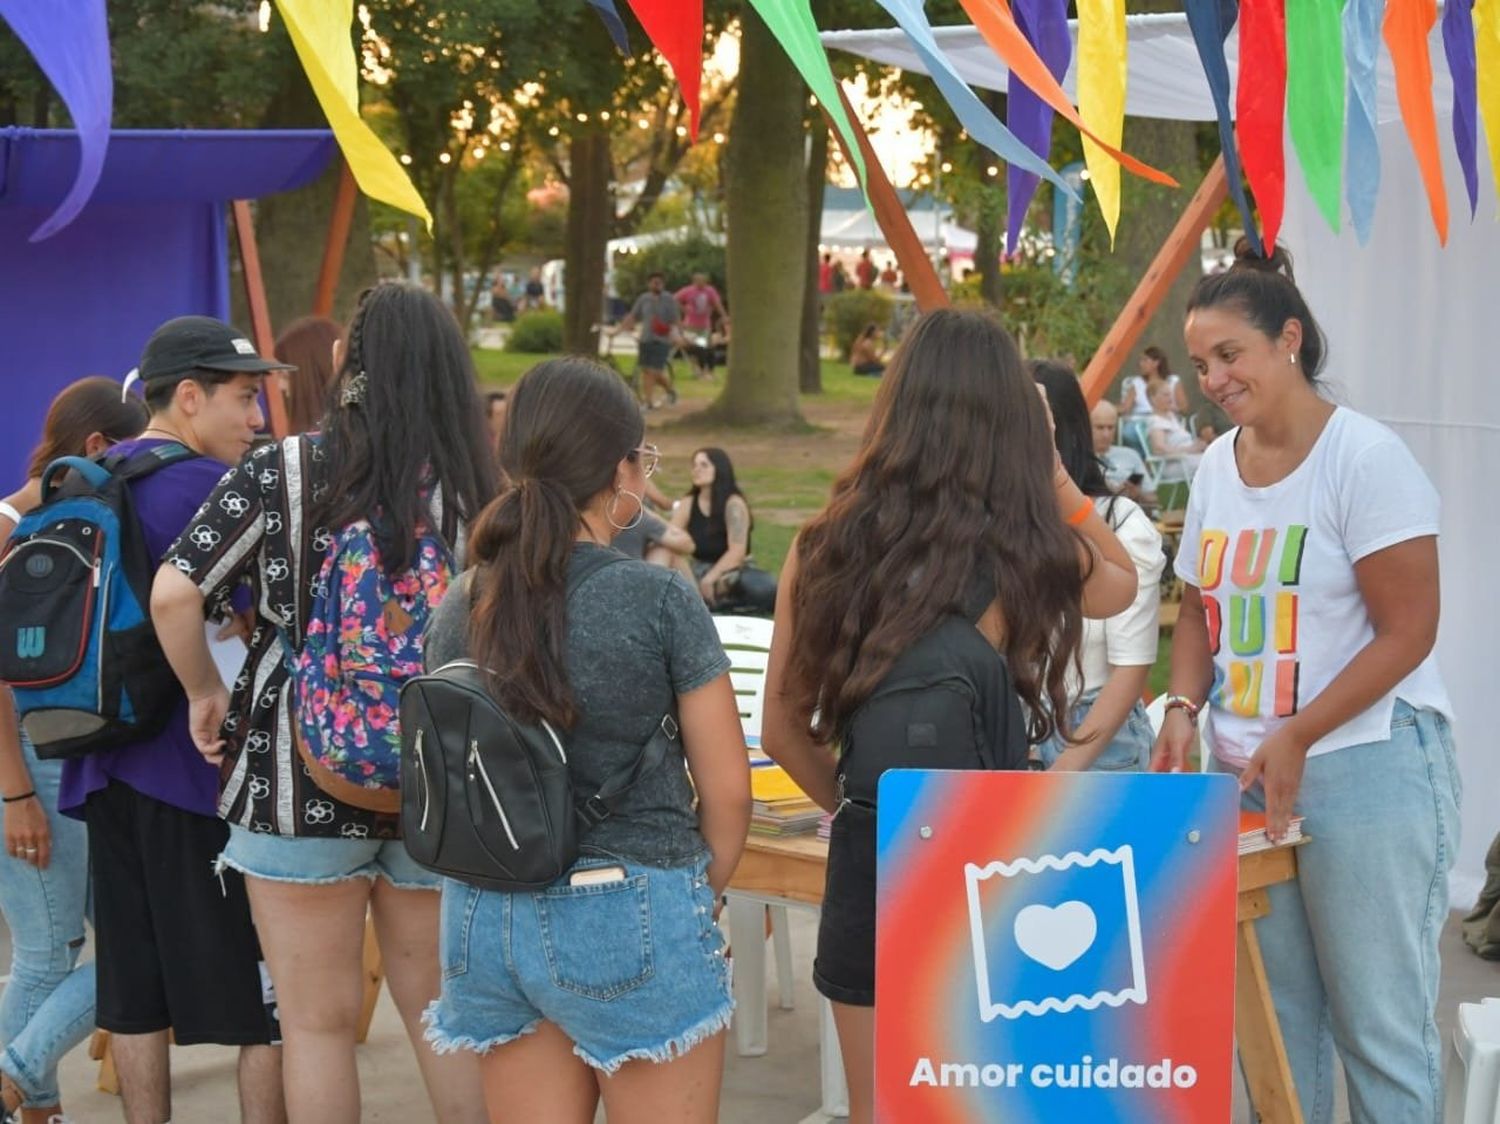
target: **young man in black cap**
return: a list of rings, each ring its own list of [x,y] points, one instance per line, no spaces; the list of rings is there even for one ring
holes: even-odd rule
[[[188,732],[186,696],[179,692],[160,734],[65,762],[59,802],[61,812],[86,820],[89,830],[97,968],[97,1026],[110,1032],[128,1124],[159,1124],[171,1118],[168,1032],[179,1045],[205,1043],[240,1046],[239,1099],[244,1122],[275,1124],[285,1120],[273,1004],[240,874],[215,867],[229,830],[217,816],[218,774],[199,754]],[[149,551],[159,560],[187,526],[224,473],[247,453],[264,420],[258,400],[265,373],[289,368],[261,358],[249,340],[225,323],[192,315],[167,322],[149,338],[138,371],[151,417],[140,438],[115,446],[120,455],[154,451],[169,463],[129,484]]]

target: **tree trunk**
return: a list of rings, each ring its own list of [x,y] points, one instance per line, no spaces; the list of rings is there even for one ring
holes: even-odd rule
[[[605,125],[581,125],[569,139],[569,201],[565,240],[565,273],[564,350],[591,355],[597,354],[597,333],[593,327],[602,320],[607,247],[614,215],[611,194],[612,169],[609,134]]]
[[[808,214],[799,372],[799,388],[802,394],[822,394],[820,354],[822,295],[819,290],[820,238],[829,151],[829,133],[827,124],[820,114],[813,120],[806,179]]]
[[[980,283],[980,297],[986,303],[998,309],[1003,301],[1000,256],[1004,249],[1004,204],[990,197],[992,193],[987,189],[979,209],[976,227],[975,263]]]
[[[296,318],[311,314],[329,225],[341,175],[341,159],[337,154],[324,174],[306,187],[260,199],[255,208],[256,233],[273,329],[279,331]],[[357,198],[334,302],[333,317],[342,322],[350,316],[359,293],[377,280],[375,255],[371,238],[367,200],[361,192]],[[280,88],[269,104],[260,126],[264,128],[327,128],[327,123],[297,58],[289,49],[285,55]],[[248,324],[242,285],[231,285],[232,315],[239,324]]]
[[[732,123],[727,162],[727,285],[735,310],[725,391],[707,413],[714,421],[729,425],[800,424],[798,403],[800,332],[791,329],[802,321],[808,207],[804,118],[807,92],[793,64],[749,3],[742,8],[740,85]]]

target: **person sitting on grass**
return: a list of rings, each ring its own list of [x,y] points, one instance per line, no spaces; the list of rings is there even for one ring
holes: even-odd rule
[[[695,451],[691,464],[692,487],[683,502],[674,506],[671,523],[691,535],[694,546],[691,557],[676,560],[680,568],[685,563],[710,609],[726,605],[768,613],[775,609],[775,580],[752,564],[750,557],[750,540],[753,521],[747,501],[737,486],[732,461],[723,449],[709,447]],[[647,559],[672,565],[672,560],[653,552]]]
[[[864,329],[851,347],[850,362],[855,375],[878,377],[884,372],[886,366],[882,353],[879,340],[879,327],[872,321]]]

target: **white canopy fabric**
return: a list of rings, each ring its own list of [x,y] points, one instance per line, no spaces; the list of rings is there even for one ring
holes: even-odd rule
[[[840,247],[877,248],[887,245],[886,238],[869,209],[824,211],[819,241],[824,245]],[[942,250],[954,255],[972,255],[977,245],[977,234],[956,224],[950,215],[940,215],[935,208],[911,214],[913,228],[929,252]]]
[[[1184,120],[1210,121],[1216,119],[1210,93],[1184,14],[1179,13],[1127,16],[1128,57],[1126,111],[1128,116]],[[935,28],[935,38],[965,80],[972,86],[1003,91],[1008,87],[1009,72],[973,26]],[[823,32],[824,45],[914,72],[927,72],[915,48],[899,29]],[[1451,104],[1451,87],[1443,57],[1440,29],[1434,28],[1429,41],[1434,60],[1434,94],[1440,110]],[[1381,121],[1398,120],[1399,113],[1389,56],[1381,50],[1379,114]],[[1069,22],[1075,43],[1073,59],[1062,86],[1076,102],[1077,20]],[[1238,73],[1238,29],[1227,38],[1226,53],[1232,82]]]
[[[1382,180],[1371,242],[1361,248],[1346,220],[1342,234],[1331,233],[1309,196],[1288,145],[1287,200],[1280,240],[1294,255],[1299,284],[1328,339],[1330,392],[1341,402],[1390,424],[1407,443],[1438,489],[1443,501],[1441,548],[1444,606],[1438,646],[1440,664],[1455,707],[1458,757],[1466,795],[1462,841],[1450,886],[1454,905],[1467,908],[1483,880],[1483,856],[1500,826],[1500,758],[1490,726],[1500,590],[1488,566],[1500,553],[1500,399],[1492,373],[1495,361],[1486,333],[1495,308],[1494,280],[1500,256],[1500,225],[1493,171],[1482,154],[1479,214],[1472,224],[1451,137],[1451,84],[1437,30],[1429,44],[1451,222],[1449,246],[1439,247],[1418,170],[1398,116],[1388,54],[1381,53]],[[1212,103],[1184,16],[1129,16],[1128,114],[1183,120],[1212,120]],[[1009,74],[973,28],[939,29],[938,38],[969,83],[1004,90]],[[825,44],[889,64],[922,71],[920,61],[899,31],[826,32]],[[1237,69],[1237,42],[1232,36],[1227,48],[1232,77]]]

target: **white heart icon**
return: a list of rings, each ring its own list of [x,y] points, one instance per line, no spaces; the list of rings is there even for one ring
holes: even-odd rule
[[[1085,902],[1072,900],[1053,907],[1039,904],[1025,907],[1017,914],[1014,924],[1014,934],[1018,946],[1026,956],[1055,971],[1061,971],[1075,962],[1091,948],[1096,938],[1098,927],[1095,913]]]

